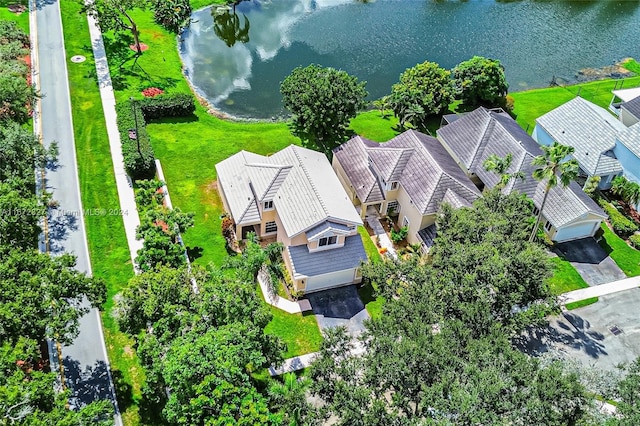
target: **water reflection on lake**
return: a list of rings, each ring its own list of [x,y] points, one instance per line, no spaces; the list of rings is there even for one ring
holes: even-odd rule
[[[547,85],[553,76],[571,77],[581,68],[607,65],[626,56],[640,57],[640,1],[539,1],[449,0],[379,0],[371,2],[352,0],[284,0],[254,1],[241,2],[234,10],[204,9],[193,13],[193,23],[182,36],[181,52],[188,75],[198,91],[218,108],[233,115],[266,118],[283,114],[278,84],[297,66],[313,63],[340,68],[365,80],[372,99],[385,95],[403,70],[425,60],[435,61],[448,68],[476,54],[500,59],[505,66],[512,90]]]

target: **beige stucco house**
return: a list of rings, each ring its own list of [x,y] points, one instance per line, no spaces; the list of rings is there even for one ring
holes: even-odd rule
[[[436,139],[413,130],[409,130],[384,143],[377,143],[357,136],[335,149],[332,166],[353,204],[359,207],[362,218],[371,211],[380,216],[398,214],[398,227],[408,226],[407,241],[413,244],[420,243],[426,250],[432,246],[435,233],[435,219],[441,204],[445,202],[455,207],[470,206],[473,201],[481,195],[477,188]]]
[[[323,153],[292,145],[268,157],[244,151],[239,152],[216,165],[218,188],[225,208],[235,223],[237,237],[244,239],[249,232],[254,232],[260,237],[273,237],[284,245],[283,259],[297,291],[306,293],[361,282],[360,265],[367,259],[361,238],[357,231],[362,221]]]

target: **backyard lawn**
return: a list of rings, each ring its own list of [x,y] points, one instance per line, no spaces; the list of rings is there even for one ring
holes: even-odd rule
[[[623,240],[612,231],[609,228],[604,222],[601,227],[603,228],[604,234],[600,244],[625,274],[629,277],[637,276],[640,275],[640,251],[637,250],[631,247]]]

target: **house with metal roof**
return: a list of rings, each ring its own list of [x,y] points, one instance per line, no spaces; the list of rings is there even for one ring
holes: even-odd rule
[[[448,120],[449,124],[442,127],[437,131],[438,139],[456,162],[474,182],[481,186],[491,188],[498,184],[500,177],[484,169],[483,164],[490,155],[497,155],[501,157],[512,154],[512,162],[508,173],[522,172],[524,179],[512,179],[503,190],[506,194],[515,191],[525,194],[533,200],[535,214],[540,210],[545,190],[545,182],[539,182],[531,176],[536,167],[531,164],[536,156],[542,155],[542,151],[537,142],[530,136],[507,114],[501,110],[489,110],[481,107],[454,120]],[[583,192],[579,185],[573,182],[567,187],[558,186],[551,188],[542,212],[542,221],[546,234],[554,241],[560,242],[593,236],[602,222],[607,216],[597,204]]]
[[[580,97],[576,97],[538,118],[532,136],[539,144],[550,146],[554,140],[563,145],[574,147],[573,157],[579,163],[581,175],[586,177],[601,176],[600,189],[609,189],[614,177],[622,174],[623,168],[616,156],[614,150],[617,134],[625,129],[624,125],[605,109],[598,106]]]
[[[360,265],[367,259],[362,240],[356,229],[362,221],[324,154],[292,145],[270,156],[264,156],[244,151],[239,152],[216,165],[218,189],[225,208],[235,224],[236,235],[244,239],[249,232],[254,232],[258,237],[275,239],[284,245],[283,258],[296,290],[305,293],[361,282]]]
[[[449,203],[455,207],[470,206],[473,201],[481,195],[479,190],[460,168],[449,154],[436,139],[413,130],[409,130],[384,143],[379,143],[357,136],[333,150],[333,167],[352,203],[359,207],[362,217],[373,208],[378,215],[398,215],[398,226],[408,228],[407,240],[411,243],[421,243],[426,250],[432,246],[435,233],[435,217],[442,203]]]

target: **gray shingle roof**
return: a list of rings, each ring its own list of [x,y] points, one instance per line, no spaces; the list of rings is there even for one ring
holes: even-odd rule
[[[423,229],[418,232],[418,236],[426,248],[430,248],[434,245],[437,231],[435,223]]]
[[[470,203],[480,196],[480,192],[436,139],[413,130],[409,130],[382,144],[368,143],[361,137],[356,137],[337,148],[334,153],[355,189],[359,199],[364,202],[382,201],[382,193],[375,172],[383,173],[392,168],[394,173],[386,173],[386,176],[398,176],[397,180],[407,193],[414,205],[422,215],[433,213],[437,211],[447,191],[455,193],[456,202],[463,200]],[[368,165],[370,157],[375,164],[374,170]],[[384,159],[389,161],[390,165],[382,165]],[[384,179],[387,183],[393,181]],[[376,198],[370,195],[376,193]]]
[[[618,141],[624,145],[640,159],[640,122],[638,122],[618,134]]]
[[[487,172],[483,166],[484,161],[489,155],[494,154],[503,157],[508,153],[512,153],[512,163],[507,172],[512,173],[520,171],[524,174],[525,180],[511,180],[504,190],[506,193],[518,191],[533,199],[535,205],[539,208],[542,200],[545,183],[536,181],[531,175],[535,168],[531,163],[535,157],[542,154],[541,147],[505,112],[490,111],[484,108],[478,108],[437,131],[439,139],[457,158],[465,159],[469,172],[475,173],[489,189],[499,183],[499,177],[494,173]],[[599,206],[585,194],[577,184],[573,183],[566,188],[558,186],[551,189],[542,214],[556,227],[572,222],[588,212],[606,218],[605,214]]]
[[[640,120],[640,96],[638,96],[633,99],[629,101],[622,103],[620,107],[624,109],[639,120]]]
[[[577,97],[538,118],[536,122],[555,140],[561,144],[571,146],[575,148],[573,156],[579,163],[581,168],[590,175],[607,175],[622,172],[622,166],[614,156],[604,154],[614,148],[616,135],[620,131],[624,130],[625,126],[606,110],[580,97]]]
[[[328,219],[357,225],[362,224],[361,220],[325,156],[321,153],[293,145],[286,148],[269,157],[242,151],[215,165],[219,182],[223,189],[232,216],[237,224],[254,223],[260,220],[260,204],[272,199],[287,236],[292,237]]]
[[[361,237],[358,234],[353,236],[346,237],[344,246],[340,248],[320,251],[310,253],[306,245],[294,246],[290,246],[286,248],[292,262],[294,274],[298,273],[310,277],[354,268],[367,261],[367,257]]]
[[[316,236],[323,234],[328,231],[338,231],[338,233],[347,233],[351,231],[350,227],[345,225],[329,221],[324,221],[318,225],[311,228],[306,231],[307,239],[311,239]]]

